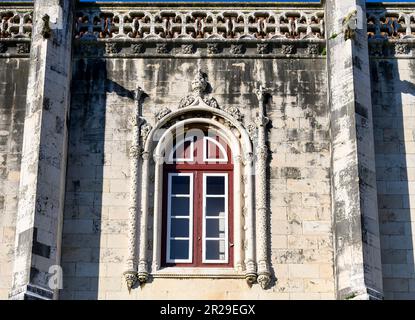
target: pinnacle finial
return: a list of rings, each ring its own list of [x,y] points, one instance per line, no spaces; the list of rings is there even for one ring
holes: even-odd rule
[[[269,89],[268,89],[261,84],[260,84],[258,89],[255,92],[260,102],[264,102],[265,96],[269,93]]]
[[[208,83],[205,74],[199,69],[196,75],[196,76],[192,82],[192,91],[199,96],[204,94],[206,90]]]
[[[139,86],[137,86],[136,90],[134,92],[134,97],[136,101],[141,101],[141,100],[145,93],[143,89]]]

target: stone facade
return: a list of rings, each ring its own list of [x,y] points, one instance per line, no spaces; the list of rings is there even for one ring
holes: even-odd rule
[[[321,4],[243,5],[238,8],[207,4],[196,10],[189,6],[150,6],[142,4],[77,4],[73,1],[46,0],[42,2],[0,5],[0,212],[0,299],[415,299],[413,235],[413,153],[414,59],[412,22],[415,8],[399,5],[387,7],[367,6],[362,0],[326,1]],[[204,123],[230,137],[234,155],[234,268],[165,268],[161,264],[163,177],[158,129],[168,132],[177,126]]]

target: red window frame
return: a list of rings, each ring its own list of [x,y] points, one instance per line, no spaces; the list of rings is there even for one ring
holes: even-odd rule
[[[233,246],[233,167],[231,150],[227,144],[221,143],[226,149],[228,159],[228,163],[217,163],[203,162],[203,139],[198,139],[195,143],[194,153],[195,163],[182,163],[164,164],[163,173],[163,182],[162,225],[162,267],[189,267],[224,268],[233,267],[234,261]],[[167,262],[167,226],[168,214],[167,210],[168,192],[168,178],[170,173],[193,173],[193,235],[189,235],[193,238],[192,257],[192,263],[175,263]],[[228,210],[227,214],[228,228],[228,263],[203,263],[203,253],[202,251],[203,237],[203,177],[204,173],[220,173],[227,174],[228,193],[227,196]]]

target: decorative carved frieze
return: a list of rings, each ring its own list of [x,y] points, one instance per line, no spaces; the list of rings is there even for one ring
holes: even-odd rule
[[[246,50],[244,45],[242,44],[232,44],[231,47],[230,52],[233,54],[241,54],[245,53],[245,49]]]
[[[415,46],[415,41],[407,40],[393,40],[395,39],[387,40],[376,40],[374,39],[369,41],[369,55],[374,58],[377,57],[383,58],[388,57],[392,57],[396,56],[400,58],[405,57],[413,57]]]
[[[132,47],[132,52],[136,54],[139,54],[144,52],[145,50],[145,48],[143,44],[142,43],[138,43],[136,44],[132,44],[131,49]]]
[[[257,52],[260,54],[265,54],[269,53],[269,44],[267,43],[261,43],[257,44]]]
[[[184,54],[190,54],[194,53],[194,45],[192,44],[182,44],[181,48],[181,52]]]
[[[17,43],[16,48],[17,46],[17,53],[21,54],[25,54],[30,52],[30,44],[28,43]]]
[[[114,54],[118,53],[118,50],[117,43],[106,43],[105,46],[105,50],[107,54]]]
[[[169,52],[169,49],[168,44],[164,43],[159,43],[161,44],[156,44],[156,52],[160,54],[165,54]]]
[[[303,10],[295,9],[285,11],[267,10],[250,11],[229,9],[223,10],[138,10],[134,8],[106,10],[106,9],[80,9],[76,15],[76,26],[75,37],[80,38],[149,39],[268,39],[284,38],[289,39],[324,38],[324,11],[312,9]]]
[[[318,44],[310,44],[307,48],[307,53],[310,55],[319,55],[320,53],[320,48]]]
[[[296,47],[292,44],[284,44],[282,47],[282,53],[286,55],[290,54],[294,54],[296,51]]]
[[[210,54],[218,54],[220,51],[220,45],[217,43],[208,43],[207,46],[207,53]]]
[[[32,11],[26,11],[7,10],[3,11],[0,11],[0,38],[30,38],[32,33],[33,24]]]
[[[75,56],[92,56],[99,57],[106,56],[107,58],[120,57],[124,58],[145,57],[167,58],[174,57],[199,58],[217,56],[225,58],[234,58],[235,56],[254,57],[260,58],[264,55],[274,58],[285,58],[287,54],[302,57],[308,57],[312,58],[323,56],[324,40],[300,41],[279,39],[273,40],[256,40],[242,39],[237,42],[230,40],[222,40],[196,39],[191,43],[182,39],[161,39],[159,43],[157,39],[146,40],[134,39],[130,41],[120,41],[116,39],[108,39],[88,40],[83,39],[75,41]]]
[[[406,54],[408,53],[410,49],[409,50],[409,45],[406,43],[396,43],[395,46],[395,53],[398,54]]]

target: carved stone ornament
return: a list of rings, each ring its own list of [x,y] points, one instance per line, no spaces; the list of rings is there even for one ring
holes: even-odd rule
[[[255,124],[251,123],[252,124],[249,124],[246,128],[247,132],[250,137],[253,142],[257,137],[257,126]]]
[[[137,43],[139,44],[132,44],[131,48],[133,53],[137,54],[142,53],[144,52],[144,48],[145,49],[143,44],[141,43]]]
[[[269,49],[269,44],[265,43],[259,43],[261,44],[257,44],[257,52],[260,54],[268,54],[270,50]]]
[[[219,105],[216,99],[212,97],[203,97],[203,101],[208,105],[213,108],[219,108]]]
[[[142,149],[141,147],[137,145],[132,145],[129,150],[129,154],[130,158],[138,159],[141,155],[143,150]]]
[[[233,44],[231,47],[230,52],[233,54],[243,54],[245,51],[245,46],[242,44]]]
[[[260,85],[258,89],[255,92],[255,93],[257,96],[257,97],[261,104],[262,103],[264,102],[267,94],[269,94],[269,92],[270,90],[261,85]]]
[[[224,111],[233,116],[236,120],[241,121],[243,120],[243,115],[240,110],[237,107],[231,106],[224,108]]]
[[[317,44],[310,44],[307,49],[307,53],[310,55],[318,55],[319,53],[319,45]]]
[[[345,17],[344,18],[342,22],[342,27],[345,41],[350,40],[348,39],[354,40],[355,38],[357,26],[357,10],[354,10],[351,12]]]
[[[142,284],[143,284],[147,282],[149,278],[148,273],[138,273],[138,281]]]
[[[194,80],[192,81],[191,88],[192,93],[182,98],[179,104],[179,109],[184,108],[190,106],[195,103],[200,99],[206,104],[211,107],[215,108],[219,108],[218,102],[212,97],[206,96],[206,92],[208,85],[207,77],[204,73],[199,70]]]
[[[208,82],[205,75],[199,70],[195,78],[192,82],[192,92],[200,96],[204,94],[207,88],[208,84]]]
[[[257,275],[254,273],[250,274],[245,275],[245,278],[247,283],[249,287],[251,287],[256,283],[257,279]]]
[[[218,43],[212,43],[207,45],[207,50],[208,54],[218,54],[220,51],[220,47]]]
[[[259,275],[258,276],[257,281],[263,289],[267,289],[270,284],[271,280],[270,275],[268,274],[261,274]]]
[[[195,102],[196,98],[192,95],[189,95],[181,99],[181,101],[179,103],[179,108],[184,108],[191,105]]]
[[[133,286],[134,286],[138,279],[137,274],[135,271],[126,271],[128,272],[124,272],[124,277],[126,282],[127,288],[129,292],[130,293]]]
[[[156,119],[159,121],[172,112],[169,108],[165,107],[159,111],[155,114]]]
[[[409,48],[408,44],[404,43],[396,43],[395,46],[395,50],[396,54],[408,54],[409,52]]]
[[[51,35],[50,20],[50,19],[49,15],[45,14],[42,18],[43,22],[42,30],[41,31],[41,35],[42,35],[44,39],[48,39]]]
[[[106,43],[105,46],[105,52],[108,54],[114,54],[118,53],[118,47],[116,43]]]
[[[169,49],[167,44],[165,43],[159,43],[161,44],[156,44],[156,52],[160,54],[164,54],[168,53]]]
[[[192,44],[183,44],[181,47],[181,52],[184,54],[193,54],[194,52],[194,45]]]
[[[147,141],[146,140],[148,136],[148,135],[152,129],[152,126],[150,124],[146,123],[142,125],[140,129],[140,136],[142,137],[143,141]]]
[[[282,46],[282,53],[286,55],[290,54],[294,54],[295,52],[295,46],[292,44],[286,44]]]
[[[19,43],[15,46],[17,46],[17,53],[22,54],[29,53],[30,49],[30,47],[28,43]]]

